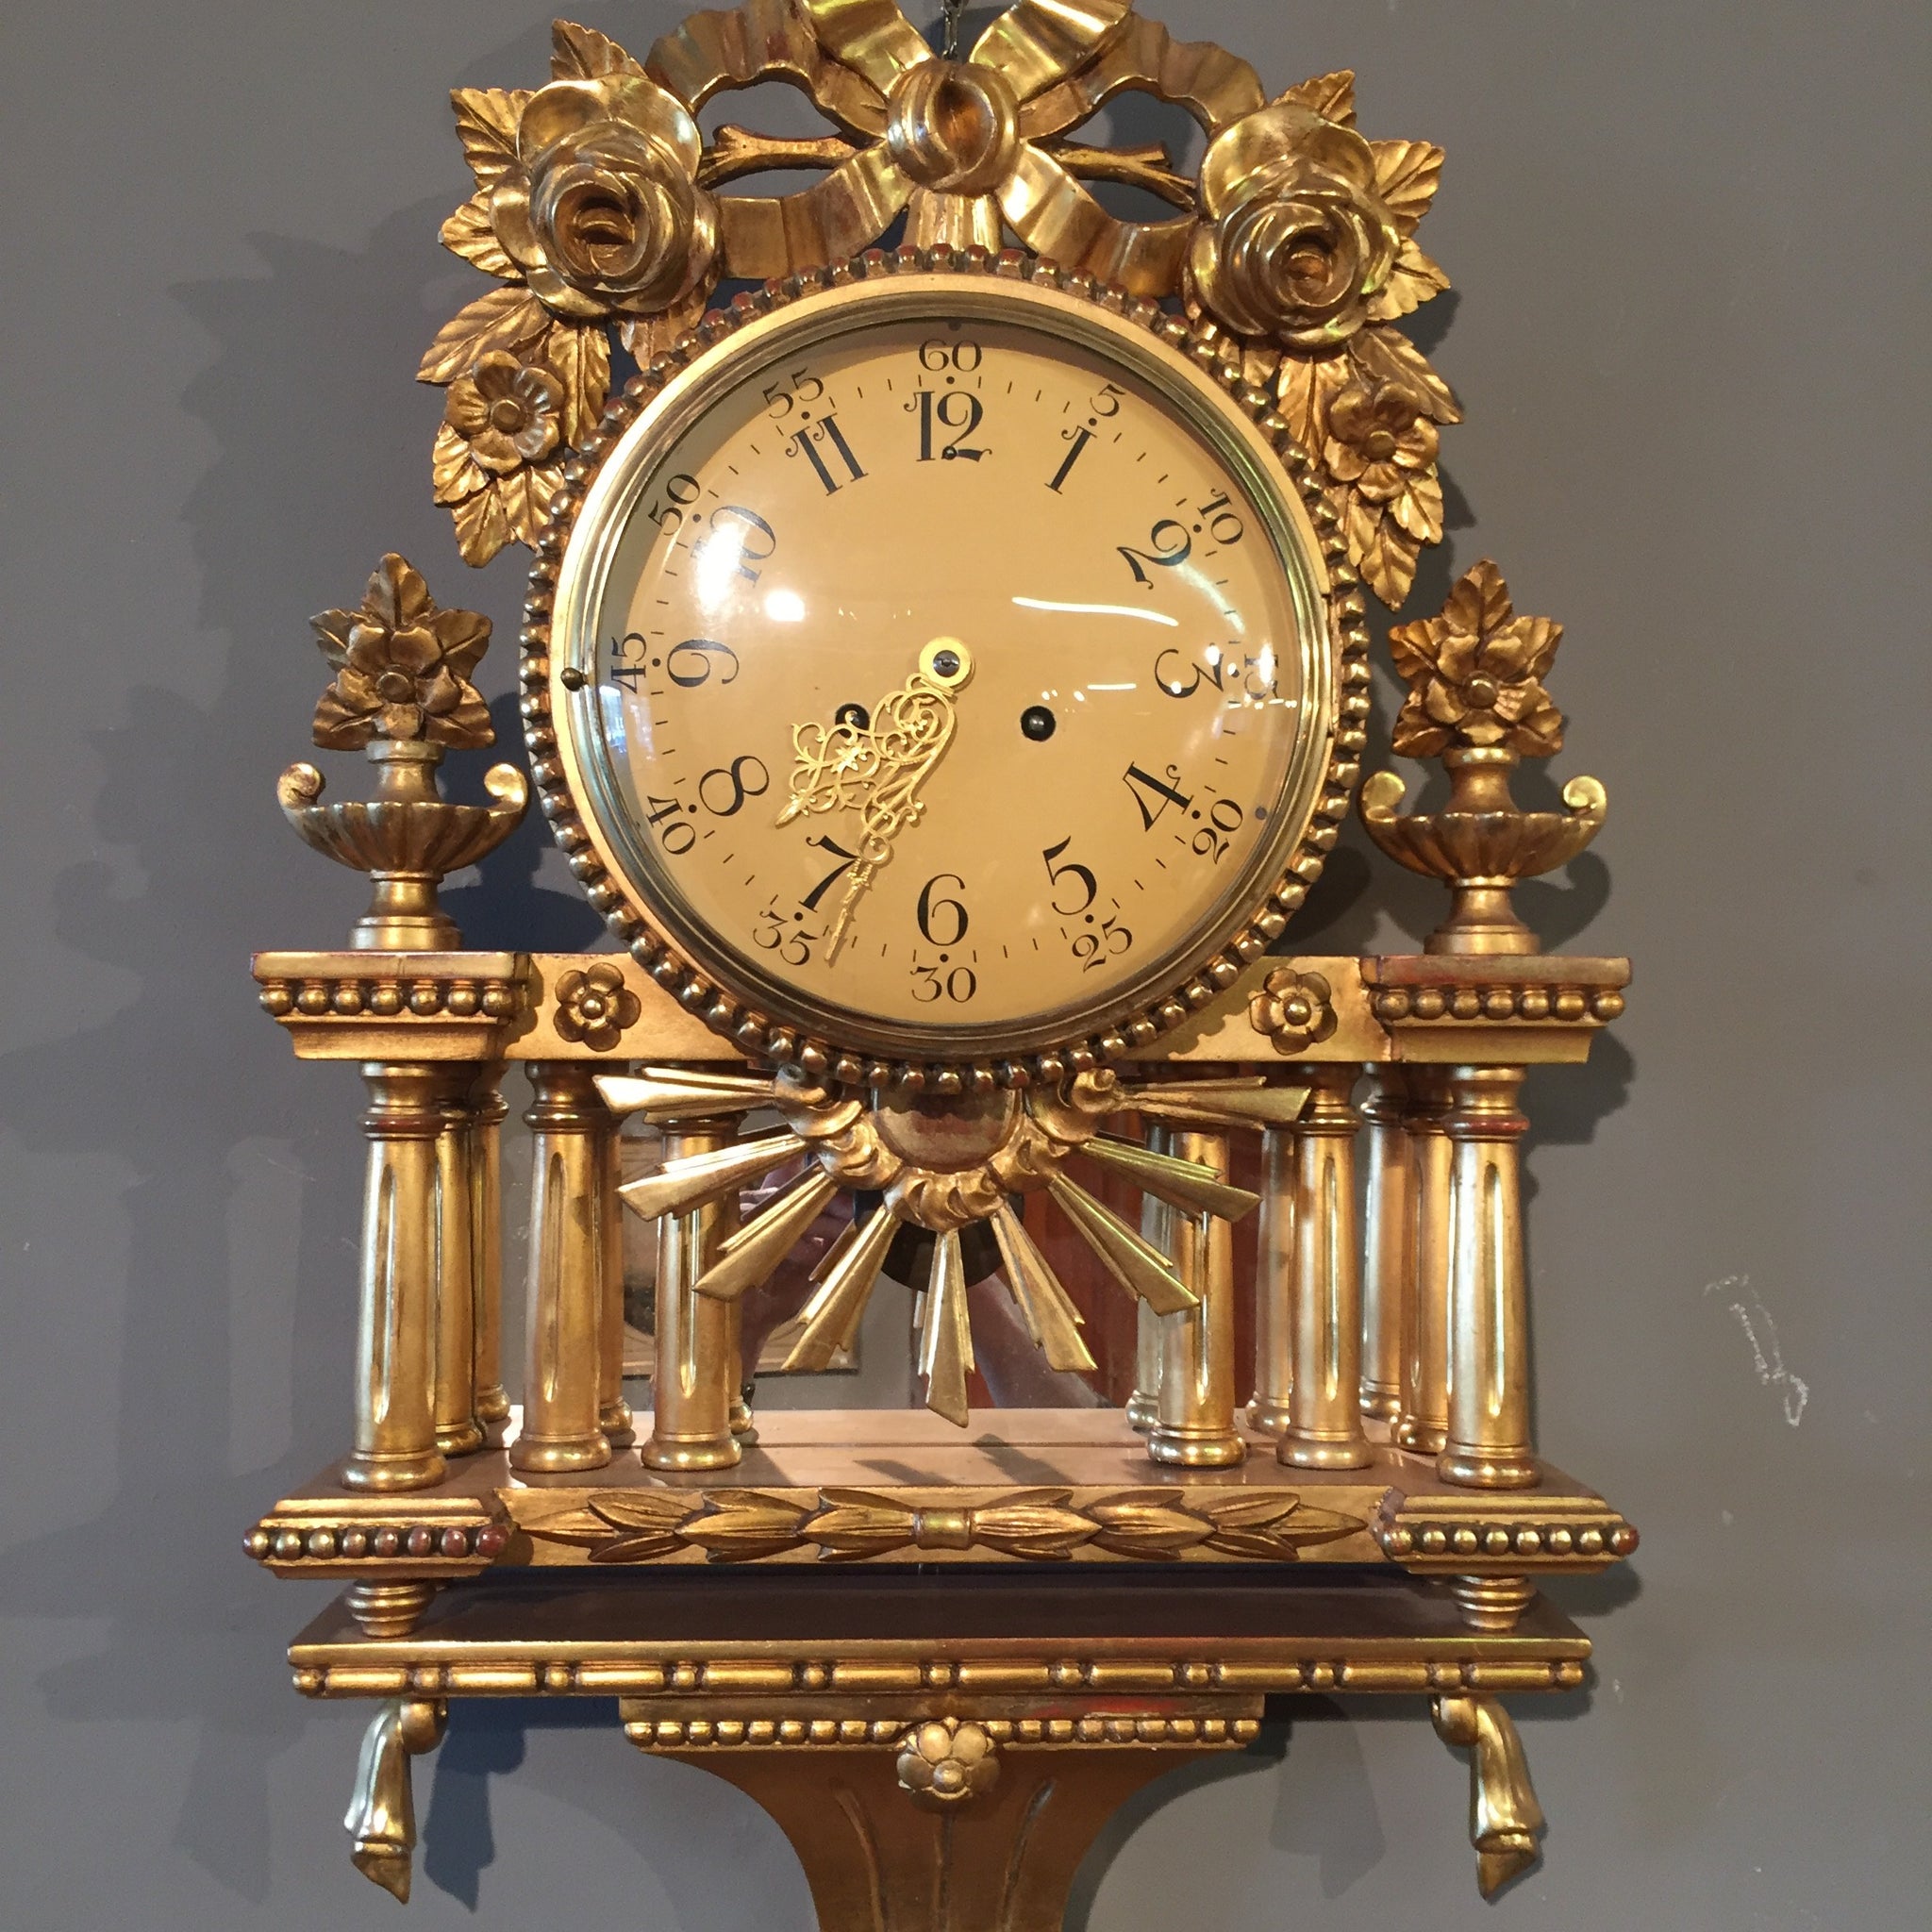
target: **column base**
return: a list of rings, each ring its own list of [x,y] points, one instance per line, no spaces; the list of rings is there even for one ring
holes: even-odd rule
[[[1397,1447],[1409,1453],[1432,1457],[1440,1455],[1446,1445],[1447,1438],[1446,1425],[1431,1423],[1413,1416],[1402,1416],[1398,1420],[1392,1432],[1392,1440]]]
[[[1504,1633],[1514,1629],[1523,1614],[1539,1594],[1535,1587],[1524,1576],[1468,1575],[1452,1578],[1451,1591],[1457,1601],[1462,1620],[1473,1630]]]
[[[632,1446],[636,1440],[634,1418],[629,1404],[621,1397],[601,1407],[598,1419],[600,1431],[613,1449]]]
[[[1474,1449],[1462,1444],[1449,1443],[1437,1457],[1437,1472],[1442,1481],[1458,1486],[1486,1489],[1524,1489],[1538,1487],[1541,1481],[1541,1467],[1533,1453],[1526,1449]]]
[[[1368,1467],[1374,1459],[1374,1450],[1363,1436],[1323,1439],[1298,1433],[1291,1426],[1283,1436],[1277,1447],[1277,1459],[1285,1465],[1314,1470],[1344,1470]]]
[[[1195,1468],[1221,1468],[1237,1466],[1246,1459],[1247,1444],[1240,1435],[1232,1432],[1192,1433],[1156,1423],[1147,1434],[1146,1451],[1150,1459],[1162,1465]]]
[[[653,1434],[640,1449],[640,1458],[645,1467],[662,1471],[704,1471],[734,1467],[741,1461],[742,1449],[740,1438],[728,1433],[721,1437],[666,1440]]]
[[[1158,1396],[1137,1391],[1126,1402],[1124,1413],[1130,1427],[1137,1432],[1145,1433],[1157,1424],[1158,1412]]]
[[[1400,1389],[1385,1386],[1365,1384],[1358,1393],[1358,1410],[1364,1417],[1394,1424],[1401,1418]]]
[[[553,1474],[608,1467],[613,1457],[610,1444],[601,1432],[592,1437],[545,1439],[519,1436],[509,1444],[508,1460],[514,1470]]]
[[[446,1466],[443,1455],[434,1448],[405,1455],[387,1455],[360,1452],[352,1453],[341,1469],[340,1479],[343,1487],[355,1491],[379,1492],[406,1491],[438,1486],[445,1479]]]
[[[463,1423],[439,1425],[436,1430],[437,1448],[445,1457],[465,1456],[476,1453],[486,1446],[486,1434],[480,1424],[473,1418]]]
[[[1246,1418],[1250,1426],[1257,1432],[1279,1438],[1286,1433],[1290,1425],[1291,1412],[1287,1402],[1265,1399],[1257,1395],[1247,1406]]]

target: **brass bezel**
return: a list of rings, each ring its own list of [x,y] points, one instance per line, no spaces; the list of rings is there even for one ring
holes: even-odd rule
[[[540,805],[594,907],[660,985],[748,1056],[798,1066],[813,1077],[942,1093],[1058,1080],[1141,1047],[1216,997],[1285,927],[1333,843],[1357,774],[1368,703],[1364,604],[1331,508],[1265,391],[1246,388],[1222,365],[1210,337],[1157,307],[1013,251],[1000,256],[941,248],[882,252],[771,284],[712,314],[624,389],[572,467],[536,549],[523,640],[524,709]],[[1318,726],[1301,741],[1283,836],[1268,854],[1281,868],[1270,886],[1209,926],[1188,972],[1136,985],[1065,1032],[1028,1035],[997,1059],[948,1052],[937,1036],[931,1058],[897,1058],[884,1036],[908,1037],[900,1027],[839,1034],[769,987],[727,948],[650,902],[598,816],[596,770],[579,756],[579,731],[593,719],[580,667],[553,660],[550,637],[560,600],[569,620],[579,582],[613,551],[624,525],[615,515],[593,531],[594,561],[565,574],[579,517],[592,493],[622,510],[628,484],[648,473],[649,460],[626,456],[624,476],[599,484],[632,426],[703,358],[754,322],[830,290],[915,275],[956,275],[1061,292],[1145,332],[1147,352],[1137,372],[1179,400],[1188,391],[1226,426],[1229,457],[1251,448],[1242,423],[1227,421],[1224,391],[1275,453],[1292,490],[1257,463],[1241,464],[1244,478],[1301,541],[1311,578],[1307,598],[1325,613],[1326,677],[1309,683]],[[669,434],[682,426],[696,393],[731,379],[724,360],[670,399]],[[1107,346],[1133,365],[1135,343],[1116,326],[1106,327]],[[1189,358],[1178,371],[1156,342]]]

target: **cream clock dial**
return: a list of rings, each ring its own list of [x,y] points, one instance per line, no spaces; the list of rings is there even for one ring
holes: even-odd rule
[[[1336,672],[1322,557],[1290,479],[1248,413],[1148,329],[1079,297],[982,275],[900,275],[815,295],[764,316],[692,359],[609,445],[575,519],[557,583],[550,664],[567,775],[600,858],[656,933],[754,1012],[857,1052],[953,1059],[1039,1051],[1130,1020],[1184,983],[1267,902],[1305,835],[1330,755]]]

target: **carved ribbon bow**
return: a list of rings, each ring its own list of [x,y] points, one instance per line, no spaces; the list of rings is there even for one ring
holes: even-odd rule
[[[1255,71],[1217,49],[1175,46],[1159,25],[1134,16],[1128,0],[1020,0],[990,25],[963,62],[941,58],[891,0],[755,0],[732,13],[700,15],[654,47],[648,71],[696,109],[710,93],[765,77],[791,78],[861,142],[778,143],[726,129],[709,164],[709,181],[772,165],[837,163],[810,189],[784,198],[733,197],[723,204],[722,248],[732,275],[761,278],[842,259],[872,244],[904,209],[909,244],[1001,247],[1004,222],[1032,251],[1143,295],[1163,295],[1176,286],[1191,226],[1194,184],[1148,165],[1130,175],[1191,212],[1170,220],[1139,224],[1111,217],[1075,176],[1075,171],[1124,179],[1120,156],[1047,142],[1088,118],[1114,92],[1139,88],[1179,102],[1211,133],[1263,104]]]

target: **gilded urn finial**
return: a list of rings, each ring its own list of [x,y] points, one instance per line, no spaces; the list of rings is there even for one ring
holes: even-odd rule
[[[370,874],[375,890],[369,909],[352,933],[356,948],[372,950],[449,950],[459,944],[461,935],[436,901],[441,879],[495,850],[520,823],[527,804],[527,781],[509,764],[492,766],[483,783],[494,803],[486,808],[443,802],[435,774],[446,747],[481,748],[495,742],[488,710],[470,679],[490,641],[491,623],[477,612],[438,608],[418,571],[393,552],[373,573],[358,609],[329,609],[310,620],[320,646],[336,675],[317,706],[312,738],[323,749],[365,749],[376,771],[376,798],[368,802],[320,804],[325,780],[314,765],[299,762],[283,772],[276,792],[286,817],[307,842],[344,865]]]
[[[1397,773],[1374,774],[1362,786],[1359,812],[1376,844],[1410,870],[1449,882],[1455,894],[1449,918],[1424,942],[1426,952],[1441,954],[1535,954],[1541,945],[1510,904],[1514,882],[1553,870],[1582,853],[1600,829],[1607,808],[1604,788],[1592,777],[1574,777],[1562,791],[1568,814],[1520,811],[1511,796],[1509,775],[1524,756],[1547,758],[1561,748],[1564,721],[1543,685],[1563,632],[1552,619],[1516,615],[1498,566],[1484,558],[1455,586],[1439,615],[1395,628],[1388,637],[1396,668],[1410,688],[1392,732],[1391,750],[1412,758],[1440,758],[1451,779],[1451,798],[1441,813],[1403,815],[1398,810],[1406,787]]]

